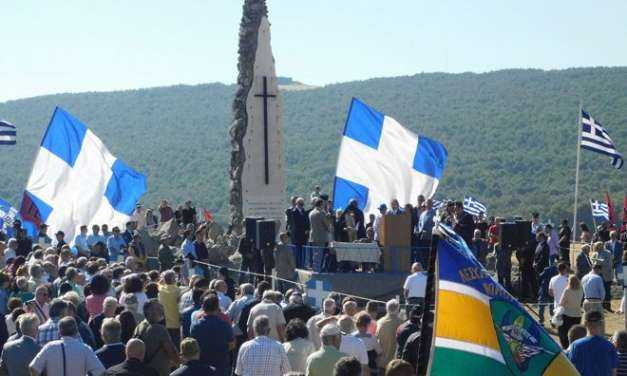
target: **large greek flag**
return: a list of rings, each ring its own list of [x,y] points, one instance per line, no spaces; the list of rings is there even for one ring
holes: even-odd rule
[[[430,198],[435,192],[447,162],[447,150],[440,142],[417,135],[405,128],[394,119],[381,113],[357,99],[353,98],[347,118],[340,148],[334,185],[333,203],[335,209],[343,209],[351,199],[356,199],[360,208],[366,213],[374,213],[381,203],[387,203],[396,198],[402,205],[415,202],[419,194]]]
[[[464,200],[464,211],[474,216],[485,215],[487,211],[487,210],[486,206],[478,201],[471,197],[466,197]]]
[[[607,132],[600,123],[593,118],[586,112],[582,110],[581,119],[582,124],[581,137],[581,147],[585,149],[606,155],[612,158],[611,163],[615,168],[620,169],[623,164],[622,154],[618,152],[612,140]]]
[[[592,214],[596,221],[609,221],[609,209],[607,204],[602,202],[597,201],[593,201],[591,200],[590,202],[591,206]]]
[[[16,127],[12,124],[5,120],[0,120],[0,145],[16,145]]]
[[[138,200],[146,190],[146,178],[112,155],[98,137],[80,121],[61,108],[57,107],[45,133],[25,190],[20,212],[23,218],[37,224],[46,223],[53,232],[60,230],[66,232],[66,240],[71,241],[79,225],[107,224],[111,227],[124,225],[129,219]]]

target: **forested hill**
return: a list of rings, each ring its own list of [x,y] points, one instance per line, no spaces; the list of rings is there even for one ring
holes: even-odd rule
[[[308,194],[317,183],[330,192],[340,138],[351,96],[358,97],[417,132],[441,141],[448,149],[449,161],[437,194],[438,198],[459,198],[468,193],[487,205],[490,214],[525,215],[536,209],[554,221],[571,216],[574,184],[578,101],[582,99],[586,109],[606,127],[621,151],[627,155],[627,68],[586,68],[555,71],[525,70],[507,70],[481,74],[426,74],[343,83],[309,90],[284,92],[286,157],[289,193]],[[0,116],[14,123],[18,128],[18,147],[3,147],[0,158],[2,164],[0,196],[18,205],[39,143],[55,106],[61,106],[82,120],[101,138],[114,154],[149,177],[149,190],[143,202],[154,206],[162,197],[178,203],[189,197],[200,207],[208,207],[222,220],[227,218],[229,147],[228,131],[232,119],[231,106],[235,88],[221,83],[102,93],[61,94],[0,103]],[[610,190],[619,207],[627,188],[626,168],[616,172],[606,157],[582,151],[580,211],[589,218],[588,198],[601,199],[604,191]]]

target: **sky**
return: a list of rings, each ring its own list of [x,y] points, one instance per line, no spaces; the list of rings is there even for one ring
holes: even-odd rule
[[[607,0],[595,2],[579,0],[484,0],[472,1],[434,0],[427,2],[420,0],[267,0],[277,73],[314,86],[379,77],[409,75],[424,72],[484,72],[509,68],[561,69],[570,67],[627,66],[627,0]],[[243,0],[102,0],[96,1],[74,0],[9,0],[0,2],[2,29],[0,33],[0,101],[65,92],[103,91],[213,82],[234,83],[237,76],[237,56],[238,32]]]

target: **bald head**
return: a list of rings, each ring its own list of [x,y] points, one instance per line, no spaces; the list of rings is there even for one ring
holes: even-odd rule
[[[415,262],[414,264],[413,262],[411,269],[413,273],[420,272],[423,270],[422,266],[419,262]]]
[[[126,349],[125,350],[127,359],[137,359],[143,362],[145,354],[145,345],[143,341],[134,337],[133,339],[130,339],[126,345]]]

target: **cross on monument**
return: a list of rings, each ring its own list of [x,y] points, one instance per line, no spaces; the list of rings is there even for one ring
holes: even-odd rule
[[[264,149],[265,165],[264,163],[265,171],[265,184],[268,185],[269,183],[269,161],[268,138],[268,108],[267,110],[268,102],[268,98],[274,98],[277,96],[274,94],[268,94],[267,89],[267,77],[263,75],[263,93],[253,95],[256,97],[259,97],[263,99],[263,111],[264,141]]]
[[[326,299],[331,292],[330,289],[331,289],[330,285],[327,281],[317,280],[311,280],[306,283],[307,289],[307,293],[306,291],[307,298],[313,300],[313,305],[317,307],[322,307],[324,299]]]

